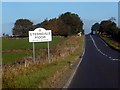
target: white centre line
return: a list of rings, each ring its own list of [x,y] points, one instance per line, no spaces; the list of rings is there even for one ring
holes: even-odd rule
[[[111,59],[115,61],[120,61],[120,59]]]
[[[120,59],[115,59],[107,55],[100,50],[97,46],[92,36],[90,35],[91,40],[92,39],[94,45],[99,52],[103,55],[107,57],[111,60],[120,61]],[[107,45],[106,43],[105,45]]]

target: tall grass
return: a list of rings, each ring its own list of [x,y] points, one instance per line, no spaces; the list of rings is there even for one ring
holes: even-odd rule
[[[65,72],[69,69],[71,64],[76,61],[76,57],[77,58],[82,54],[84,43],[84,38],[83,36],[81,37],[70,37],[60,44],[53,48],[55,49],[51,50],[52,54],[52,63],[50,64],[48,64],[48,62],[44,60],[44,63],[34,63],[30,65],[31,66],[25,68],[24,65],[20,67],[7,67],[3,68],[4,73],[3,74],[3,87],[10,88],[38,88],[43,87],[45,88],[50,87],[54,87],[53,84],[54,82],[60,79],[60,77],[55,78],[56,77],[53,77],[57,73],[62,73],[61,75],[65,74]],[[61,78],[63,77],[62,75]],[[59,83],[61,82],[56,82]],[[72,43],[71,41],[72,39]],[[53,78],[51,78],[52,76]],[[55,81],[53,81],[54,79]]]

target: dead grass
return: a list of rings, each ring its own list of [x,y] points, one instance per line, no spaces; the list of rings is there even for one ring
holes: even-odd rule
[[[74,37],[70,37],[63,42],[59,44],[50,50],[51,52],[51,57],[52,63],[50,64],[48,64],[48,59],[47,61],[46,54],[44,58],[38,56],[36,59],[36,61],[34,64],[31,57],[27,58],[24,58],[23,62],[12,64],[14,65],[7,65],[3,67],[3,86],[4,88],[19,87],[46,87],[44,88],[51,87],[62,87],[68,79],[69,75],[66,75],[65,71],[66,72],[71,73],[72,71],[71,66],[75,66],[74,65],[77,61],[78,63],[78,59],[81,54],[82,54],[82,50],[84,45],[84,37],[82,36],[81,38],[76,36],[72,36]],[[59,82],[63,82],[61,83],[59,85]],[[24,85],[21,83],[25,83]],[[65,78],[62,77],[66,76],[65,77]],[[68,72],[69,71],[71,72]]]

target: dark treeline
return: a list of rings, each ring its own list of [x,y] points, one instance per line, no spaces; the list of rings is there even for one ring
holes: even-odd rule
[[[91,31],[92,35],[94,33],[105,35],[108,37],[110,37],[114,39],[115,40],[116,40],[120,42],[120,27],[119,29],[114,21],[115,21],[115,18],[111,17],[113,18],[111,18],[108,20],[104,20],[99,23],[101,24],[97,23],[96,22],[93,26],[92,24]]]
[[[62,36],[68,37],[67,36],[76,34],[80,32],[82,32],[84,34],[83,26],[83,22],[82,21],[78,15],[70,12],[65,12],[67,13],[61,14],[58,18],[54,18],[49,20],[46,19],[42,22],[35,25],[32,24],[34,23],[27,19],[20,19],[16,20],[16,21],[13,28],[13,32],[12,32],[14,36],[18,36],[27,37],[28,35],[28,31],[31,31],[35,29],[35,28],[39,28],[40,27],[44,28],[48,30],[52,30],[52,33],[55,37],[56,35],[59,36],[57,35]]]

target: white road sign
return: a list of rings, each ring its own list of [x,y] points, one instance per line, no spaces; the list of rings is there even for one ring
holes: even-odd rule
[[[29,42],[47,42],[52,41],[52,35],[51,30],[46,30],[43,28],[37,28],[33,31],[29,31]]]

